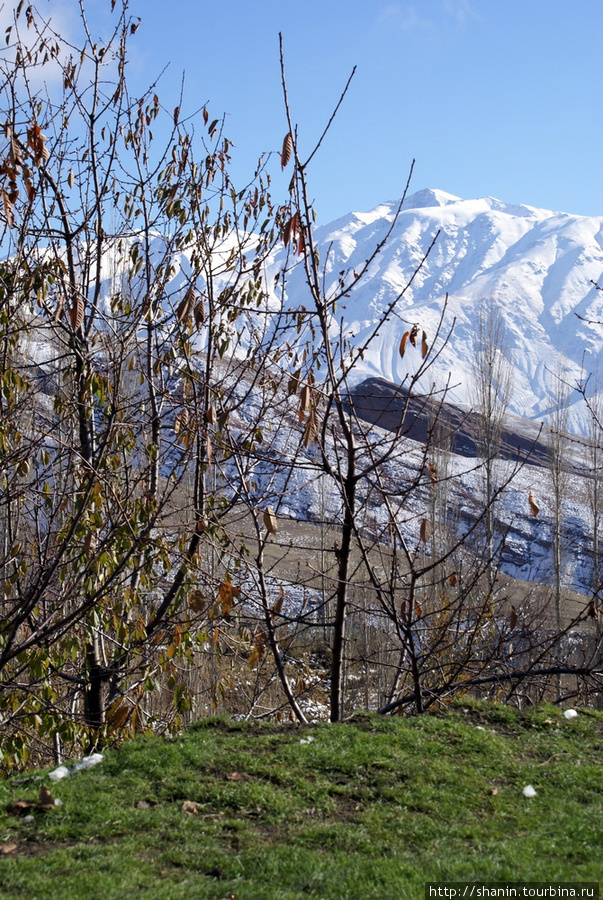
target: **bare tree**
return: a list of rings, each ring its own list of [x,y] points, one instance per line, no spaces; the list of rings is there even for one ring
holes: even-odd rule
[[[549,468],[551,480],[553,515],[552,544],[554,581],[555,613],[557,628],[560,629],[562,624],[562,590],[564,586],[564,507],[567,497],[569,476],[568,453],[569,446],[567,434],[567,430],[570,388],[562,368],[559,364],[555,371],[550,371],[555,397],[555,404],[551,419],[549,434]]]
[[[490,577],[490,586],[492,590],[495,565],[496,510],[499,476],[498,472],[503,428],[511,397],[512,387],[511,369],[509,364],[504,322],[498,309],[490,300],[479,311],[474,351],[475,379],[472,387],[474,408],[477,412],[477,452],[483,461],[480,470],[483,486],[483,506],[486,511],[484,519],[485,531],[485,555],[492,561],[489,567]]]

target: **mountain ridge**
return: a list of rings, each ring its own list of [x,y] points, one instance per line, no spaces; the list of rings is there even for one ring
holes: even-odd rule
[[[355,383],[374,375],[401,384],[412,374],[415,361],[410,354],[402,360],[397,350],[403,332],[416,321],[432,340],[442,317],[444,334],[451,330],[449,343],[439,342],[440,355],[433,372],[441,382],[451,381],[451,401],[471,406],[471,355],[480,311],[490,304],[503,321],[507,356],[512,369],[514,388],[509,411],[536,421],[549,422],[559,389],[558,372],[571,387],[597,373],[603,360],[603,295],[594,284],[603,281],[603,217],[589,217],[511,204],[490,197],[464,200],[444,191],[426,188],[407,196],[396,219],[399,202],[388,201],[365,213],[355,212],[316,228],[316,243],[320,251],[327,295],[335,290],[342,272],[350,273],[364,266],[372,251],[391,230],[390,238],[370,264],[363,280],[355,285],[348,303],[338,311],[346,336],[353,346],[363,343],[389,304],[400,295],[387,326],[369,348],[352,375]],[[569,428],[581,432],[588,430],[588,416],[579,396],[569,396]],[[303,292],[303,272],[294,270],[288,277],[287,294],[292,304]],[[423,264],[423,258],[437,234],[436,242]],[[282,253],[275,254],[274,265],[282,264]]]

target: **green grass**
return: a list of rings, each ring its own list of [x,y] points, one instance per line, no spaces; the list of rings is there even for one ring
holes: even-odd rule
[[[523,713],[503,707],[467,703],[438,716],[390,720],[362,714],[342,725],[324,724],[303,729],[252,725],[220,719],[205,720],[174,741],[142,738],[107,753],[103,764],[52,786],[43,773],[40,781],[0,784],[0,843],[16,843],[16,852],[0,857],[0,895],[3,899],[30,898],[37,900],[222,900],[291,900],[295,898],[400,900],[423,897],[425,881],[599,881],[603,873],[603,713],[583,712],[571,722],[550,706]],[[30,824],[7,811],[11,800],[36,798],[42,783],[63,803],[46,813],[37,810]],[[538,796],[526,800],[521,788],[533,784]],[[196,803],[195,814],[183,812],[184,801]]]

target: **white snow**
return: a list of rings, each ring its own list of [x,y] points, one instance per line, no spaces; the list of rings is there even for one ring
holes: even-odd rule
[[[428,377],[444,384],[450,375],[454,387],[449,398],[454,402],[470,403],[473,353],[479,310],[486,304],[492,304],[503,319],[515,387],[510,411],[541,421],[547,421],[554,405],[555,380],[549,370],[560,366],[571,386],[598,370],[603,359],[603,295],[592,282],[603,283],[603,217],[584,217],[502,202],[494,198],[463,200],[443,191],[424,189],[408,197],[388,242],[337,311],[353,344],[364,343],[388,305],[401,294],[386,327],[382,329],[352,375],[355,383],[375,374],[401,383],[419,364],[418,354],[397,354],[401,336],[416,321],[432,339],[445,306],[443,336],[454,325],[451,338]],[[391,226],[397,203],[384,203],[367,213],[353,213],[315,231],[325,269],[326,294],[334,293],[340,273],[359,271]],[[307,292],[300,266],[288,277],[287,305],[298,305]],[[588,415],[576,394],[570,398],[569,424],[575,431],[586,431]],[[409,289],[402,293],[439,229],[437,242]],[[282,257],[279,250],[273,260],[276,265]]]

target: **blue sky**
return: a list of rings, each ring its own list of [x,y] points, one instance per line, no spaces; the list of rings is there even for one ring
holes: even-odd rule
[[[436,187],[466,198],[490,195],[503,200],[587,215],[603,215],[603,0],[341,0],[228,0],[130,0],[132,14],[140,15],[143,23],[135,36],[131,73],[137,80],[151,80],[168,63],[159,94],[167,107],[176,96],[185,70],[185,107],[192,109],[207,103],[214,117],[227,113],[227,133],[235,144],[235,172],[244,177],[262,151],[278,150],[286,129],[278,62],[278,31],[284,36],[288,83],[302,147],[311,148],[354,65],[358,68],[342,112],[309,173],[319,219],[324,223],[353,210],[364,210],[401,195],[411,160],[417,158],[412,188]],[[76,7],[76,0],[39,0],[39,8],[59,7]],[[88,0],[98,10],[109,8],[109,0]],[[282,187],[277,174],[275,192]]]

